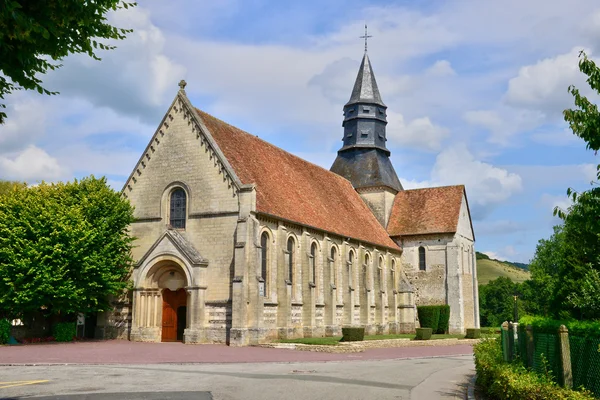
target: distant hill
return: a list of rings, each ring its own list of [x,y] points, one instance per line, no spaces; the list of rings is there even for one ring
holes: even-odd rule
[[[502,276],[507,277],[514,282],[522,282],[530,278],[530,275],[527,264],[510,262],[491,259],[486,254],[476,252],[478,280],[479,284],[486,284],[490,281]]]

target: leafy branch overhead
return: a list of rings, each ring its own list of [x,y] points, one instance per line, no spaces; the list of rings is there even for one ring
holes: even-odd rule
[[[97,60],[101,60],[96,53],[97,49],[110,51],[116,47],[102,40],[123,40],[132,29],[117,28],[107,22],[106,14],[111,11],[133,7],[137,4],[118,0],[51,0],[37,1],[15,0],[0,0],[0,99],[4,99],[7,94],[19,89],[36,90],[41,94],[53,95],[58,93],[45,88],[39,75],[61,67],[60,61],[69,54],[84,53]],[[5,112],[0,111],[0,124],[8,117]],[[5,104],[0,103],[0,108],[6,108]]]

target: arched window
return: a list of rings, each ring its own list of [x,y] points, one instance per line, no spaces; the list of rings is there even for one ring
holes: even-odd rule
[[[267,296],[268,290],[268,253],[269,251],[268,246],[269,240],[269,236],[267,232],[263,232],[261,236],[261,276],[264,282],[264,295]]]
[[[187,198],[186,193],[183,189],[177,188],[171,193],[170,200],[170,211],[169,215],[170,219],[170,226],[174,228],[185,229],[186,223],[186,202]]]
[[[371,287],[369,280],[369,276],[368,272],[370,261],[370,257],[368,253],[365,253],[364,262],[362,270],[362,280],[360,284],[364,285],[364,288],[361,288],[361,290],[366,289],[370,289]]]
[[[426,269],[426,260],[425,249],[422,245],[420,248],[419,246],[419,268],[421,271],[425,271]]]
[[[396,263],[395,259],[393,259],[391,265],[390,274],[390,278],[391,282],[390,283],[388,286],[390,286],[392,290],[395,289],[396,289]]]
[[[383,279],[384,267],[384,262],[383,257],[379,257],[379,265],[377,269],[377,279],[379,286],[380,290],[383,291],[385,290]]]
[[[329,263],[330,263],[330,273],[332,274],[332,278],[330,278],[331,283],[333,283],[337,288],[337,283],[338,276],[337,278],[336,263],[336,257],[337,253],[336,249],[333,245],[331,248]]]
[[[350,250],[349,254],[348,255],[348,262],[347,266],[348,282],[350,287],[352,288],[353,286],[353,267],[354,259],[355,255],[353,250]]]
[[[295,245],[293,237],[289,237],[287,243],[288,269],[287,273],[288,275],[288,280],[290,283],[293,282],[294,269],[293,264],[294,266],[294,249]]]
[[[316,267],[317,262],[316,264],[317,247],[316,243],[312,243],[310,253],[310,274],[311,272],[310,280],[312,283],[316,285],[317,280]]]

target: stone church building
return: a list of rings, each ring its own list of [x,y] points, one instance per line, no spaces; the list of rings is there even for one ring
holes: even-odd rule
[[[135,208],[135,220],[130,233],[136,238],[134,252],[133,290],[129,300],[116,304],[115,311],[98,318],[98,328],[105,337],[121,337],[136,341],[183,341],[187,343],[227,343],[240,346],[284,338],[341,335],[342,325],[364,326],[369,334],[413,332],[417,325],[416,304],[450,304],[450,333],[464,332],[467,327],[479,327],[478,299],[473,230],[464,186],[404,190],[392,165],[386,145],[386,112],[368,56],[365,52],[349,102],[344,107],[343,144],[330,170],[321,168],[195,108],[186,96],[184,82],[121,192]]]

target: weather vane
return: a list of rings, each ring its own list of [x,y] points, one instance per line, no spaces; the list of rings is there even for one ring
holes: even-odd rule
[[[373,35],[368,35],[367,29],[367,25],[365,23],[365,32],[364,36],[360,36],[360,38],[364,38],[365,42],[365,53],[367,52],[368,38],[371,38],[372,36]]]

